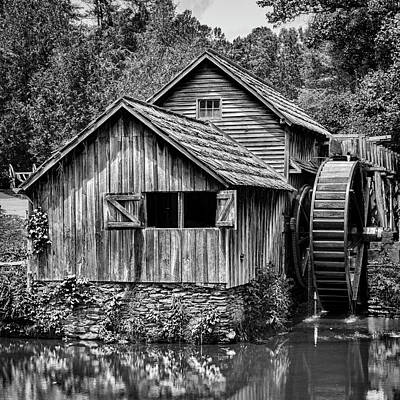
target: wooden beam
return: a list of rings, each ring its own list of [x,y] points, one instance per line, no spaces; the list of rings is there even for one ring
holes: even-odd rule
[[[391,135],[381,135],[377,136],[371,136],[367,137],[367,140],[370,142],[376,142],[389,141],[393,138],[392,137]]]
[[[374,176],[374,182],[375,196],[378,214],[379,219],[382,227],[387,229],[387,225],[385,215],[385,211],[383,193],[382,182],[382,178],[380,173],[375,171]]]

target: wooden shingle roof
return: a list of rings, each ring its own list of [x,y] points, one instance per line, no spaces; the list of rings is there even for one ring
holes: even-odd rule
[[[303,171],[308,172],[313,174],[317,174],[319,167],[319,166],[315,161],[311,160],[305,161],[307,160],[302,160],[296,157],[290,157],[290,166],[295,168],[297,170],[303,172]]]
[[[201,63],[206,60],[211,62],[222,70],[249,92],[255,96],[285,122],[289,125],[294,125],[315,133],[330,137],[331,133],[309,115],[300,107],[292,101],[287,99],[277,91],[272,88],[265,82],[229,59],[221,55],[213,50],[209,49],[190,64],[158,92],[148,99],[148,102],[156,104],[158,100],[165,96],[180,81]]]
[[[124,109],[138,119],[179,151],[184,154],[206,171],[227,186],[250,186],[282,190],[295,190],[285,182],[284,178],[271,167],[252,153],[243,147],[212,124],[185,117],[135,99],[124,96],[112,105],[98,118],[94,121],[84,130],[53,155],[39,167],[35,174],[31,175],[20,187],[23,191],[28,188],[90,135],[109,118],[119,110]]]

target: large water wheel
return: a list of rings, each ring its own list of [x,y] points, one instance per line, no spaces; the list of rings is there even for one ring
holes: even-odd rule
[[[368,195],[365,185],[365,174],[359,161],[336,161],[328,160],[321,165],[315,181],[311,205],[310,232],[310,259],[314,277],[314,282],[321,304],[325,310],[339,312],[355,311],[355,306],[359,297],[359,289],[365,249],[363,237],[363,230],[366,225],[367,213],[367,199]]]

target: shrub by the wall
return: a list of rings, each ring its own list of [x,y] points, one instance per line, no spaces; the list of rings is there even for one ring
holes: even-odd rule
[[[26,240],[25,220],[17,216],[7,215],[0,210],[0,262],[8,262],[23,261],[26,257],[27,253],[26,244],[27,238]]]
[[[31,295],[27,290],[26,283],[26,268],[24,265],[14,266],[15,267],[0,270],[0,321],[5,321],[23,324],[29,324],[31,320],[34,310],[34,302]]]
[[[245,317],[242,326],[242,330],[241,334],[250,340],[256,339],[277,330],[283,329],[287,324],[292,304],[291,290],[293,282],[284,275],[278,274],[272,266],[267,267],[259,270],[255,279],[245,286],[243,291],[245,310]]]
[[[6,336],[51,337],[62,337],[64,333],[64,322],[77,306],[88,304],[92,300],[90,284],[73,276],[67,278],[62,282],[48,287],[44,290],[40,290],[34,285],[29,291],[26,282],[26,266],[18,266],[4,273],[0,273],[0,335]]]

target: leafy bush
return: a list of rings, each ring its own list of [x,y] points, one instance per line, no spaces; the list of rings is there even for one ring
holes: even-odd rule
[[[91,285],[86,279],[78,278],[74,275],[71,275],[64,279],[61,283],[56,289],[53,295],[58,298],[63,299],[66,306],[72,310],[78,306],[88,304],[92,301]]]
[[[63,333],[63,322],[78,305],[86,304],[92,299],[91,288],[87,282],[78,279],[74,276],[69,277],[58,285],[54,286],[48,286],[42,290],[34,284],[31,290],[27,290],[26,281],[26,272],[24,266],[13,268],[12,272],[2,274],[0,277],[0,335],[33,336],[55,336],[62,337]]]
[[[161,336],[167,341],[173,342],[180,341],[184,339],[184,331],[189,319],[189,317],[183,306],[181,298],[177,297],[173,297],[172,306],[170,311],[166,317],[161,325]]]
[[[31,294],[27,291],[26,266],[17,266],[4,271],[0,275],[0,321],[12,321],[16,323],[27,324],[31,322],[34,312],[34,302]]]
[[[166,312],[158,310],[153,312],[150,317],[155,326],[154,328],[149,330],[148,335],[148,340],[152,341],[173,342],[180,342],[185,340],[185,330],[190,318],[185,309],[184,308],[182,301],[180,297],[174,296],[172,299],[172,305],[170,310]]]
[[[27,227],[28,234],[32,241],[32,250],[34,254],[39,254],[44,251],[51,242],[49,238],[48,227],[48,217],[46,213],[39,207],[34,209],[29,217]]]
[[[127,331],[129,330],[128,323],[124,320],[122,310],[122,306],[123,304],[121,296],[118,294],[112,297],[105,305],[104,310],[105,318],[102,322],[102,327],[99,335],[102,340],[108,343],[118,342],[119,341],[124,340],[127,335]]]
[[[12,262],[21,261],[25,259],[27,255],[26,240],[26,235],[24,225],[24,220],[18,216],[8,215],[4,214],[0,209],[0,262]]]
[[[248,339],[254,339],[261,336],[271,330],[278,330],[284,328],[288,321],[290,310],[292,304],[291,293],[292,282],[284,275],[277,273],[270,264],[267,268],[259,270],[255,279],[245,286],[243,295],[244,295],[245,316],[243,324],[243,330]]]
[[[191,342],[203,344],[204,343],[209,343],[217,341],[217,337],[218,323],[221,322],[217,312],[211,308],[207,308],[199,317],[194,317],[190,320],[186,330],[185,335],[186,341]]]

